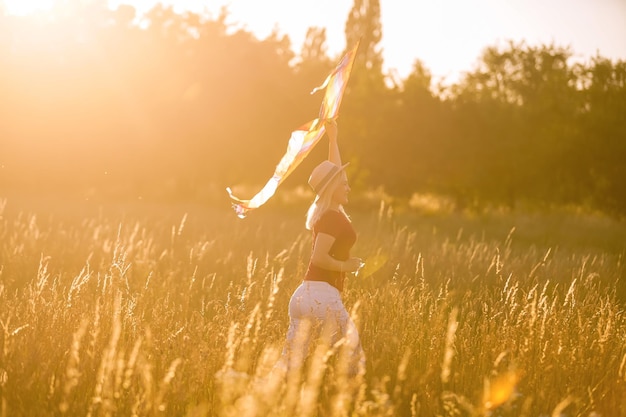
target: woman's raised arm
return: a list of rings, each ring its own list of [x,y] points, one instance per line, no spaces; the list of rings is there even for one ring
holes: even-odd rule
[[[337,140],[338,132],[336,120],[332,119],[325,122],[325,127],[327,135],[329,139],[329,153],[328,160],[337,165],[338,166],[342,166],[342,163]]]

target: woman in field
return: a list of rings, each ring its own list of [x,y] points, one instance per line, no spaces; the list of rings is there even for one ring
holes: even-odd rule
[[[316,193],[316,198],[309,208],[306,219],[306,228],[313,232],[313,243],[312,252],[307,271],[302,282],[293,293],[289,305],[290,323],[283,352],[282,365],[289,371],[300,371],[310,350],[318,343],[337,348],[340,363],[349,375],[354,376],[364,369],[364,357],[357,330],[342,302],[341,294],[346,274],[357,271],[361,265],[361,259],[351,256],[350,251],[356,240],[356,232],[343,206],[348,202],[349,185],[344,169],[348,164],[342,165],[337,139],[337,124],[333,121],[326,124],[326,129],[329,140],[329,157],[315,168],[309,178],[309,184]]]

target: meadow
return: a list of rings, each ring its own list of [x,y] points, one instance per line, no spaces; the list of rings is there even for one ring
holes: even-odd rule
[[[281,378],[271,371],[279,356],[288,323],[287,307],[290,295],[300,282],[309,259],[311,239],[304,227],[305,205],[269,205],[240,220],[227,206],[142,203],[122,204],[6,197],[0,205],[0,416],[432,416],[626,417],[626,223],[593,213],[565,210],[511,212],[498,210],[482,214],[409,210],[379,201],[349,210],[360,237],[353,252],[367,261],[363,271],[349,279],[343,299],[358,326],[368,362],[365,373],[350,381],[341,370],[341,345],[315,347],[302,374]]]

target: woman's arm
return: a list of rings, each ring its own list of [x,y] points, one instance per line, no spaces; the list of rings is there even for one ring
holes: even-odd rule
[[[321,268],[334,271],[345,272],[354,272],[358,270],[361,264],[361,259],[356,257],[352,257],[343,262],[332,257],[329,253],[336,238],[331,235],[323,233],[317,233],[315,242],[311,259],[311,263]]]
[[[333,118],[330,120],[326,121],[325,126],[326,132],[328,136],[329,140],[329,153],[328,160],[332,162],[338,166],[342,166],[341,156],[340,155],[337,138],[338,134],[338,130],[336,122]]]

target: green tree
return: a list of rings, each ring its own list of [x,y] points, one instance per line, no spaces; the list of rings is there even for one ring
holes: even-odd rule
[[[352,8],[347,19],[345,30],[347,47],[349,48],[360,40],[360,53],[358,61],[362,69],[381,74],[383,62],[379,43],[382,39],[382,25],[380,19],[380,0],[355,0]]]
[[[376,0],[355,0],[345,24],[346,45],[348,49],[360,41],[352,72],[351,77],[342,106],[341,114],[345,116],[341,124],[342,137],[350,139],[343,141],[348,154],[353,155],[355,159],[361,159],[360,173],[364,177],[353,182],[362,182],[369,176],[369,172],[377,170],[385,158],[388,150],[382,148],[381,140],[385,139],[386,111],[390,98],[389,92],[385,85],[382,70],[382,51],[379,44],[382,38],[382,26],[380,20],[380,2]]]
[[[616,213],[626,213],[626,193],[624,193],[624,178],[626,178],[626,167],[623,162],[626,155],[626,61],[613,61],[597,56],[587,65],[582,68],[581,83],[584,87],[584,106],[581,112],[580,121],[582,132],[579,143],[581,151],[578,160],[582,162],[579,167],[591,188],[588,192],[589,199],[595,205]]]
[[[572,201],[574,185],[567,169],[567,162],[575,152],[577,131],[575,123],[579,104],[575,73],[567,62],[571,57],[569,50],[552,46],[531,47],[510,43],[506,48],[488,47],[484,52],[477,70],[467,75],[455,93],[458,116],[457,135],[459,144],[463,144],[462,154],[474,161],[472,170],[467,174],[473,178],[471,186],[477,194],[485,198],[513,205],[519,198],[547,202]]]
[[[448,115],[446,112],[447,105],[432,93],[432,74],[421,61],[416,60],[412,71],[403,83],[390,88],[388,104],[384,111],[384,136],[380,141],[377,171],[385,174],[385,186],[392,194],[407,196],[417,191],[429,191],[441,183],[442,163],[448,156],[441,153],[442,136],[447,135]]]
[[[323,28],[310,27],[307,31],[303,45],[299,56],[299,60],[294,67],[298,81],[296,88],[300,93],[310,92],[314,88],[322,83],[334,66],[334,62],[328,57],[327,47],[326,30]],[[306,111],[310,118],[313,118],[319,110],[319,93],[314,100],[309,100],[305,103]]]

